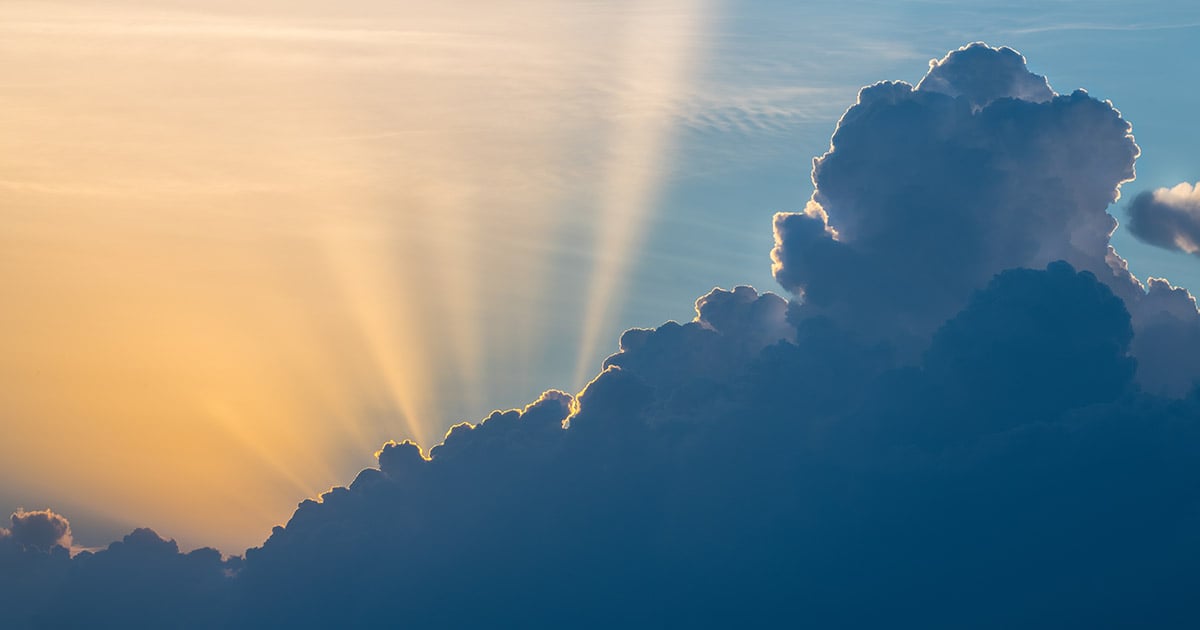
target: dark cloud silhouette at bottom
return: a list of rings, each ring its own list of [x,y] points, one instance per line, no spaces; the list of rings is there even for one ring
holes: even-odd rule
[[[912,255],[930,269],[955,262],[951,253],[907,252],[869,224],[883,209],[862,204],[903,204],[901,195],[852,201],[851,159],[827,157],[817,165],[833,183],[813,198],[831,206],[781,218],[777,272],[807,294],[791,302],[744,286],[703,296],[694,322],[626,332],[601,373],[577,396],[551,390],[523,410],[497,411],[477,425],[458,425],[426,456],[412,442],[388,443],[350,485],[301,504],[288,522],[243,558],[224,559],[208,548],[186,554],[150,530],[138,530],[104,550],[69,556],[60,539],[33,544],[0,530],[0,609],[12,627],[755,627],[928,628],[1197,627],[1200,623],[1200,466],[1200,392],[1182,369],[1168,392],[1146,387],[1142,359],[1170,351],[1170,341],[1191,334],[1195,308],[1186,292],[1156,280],[1143,292],[1107,248],[1106,220],[1089,204],[1032,210],[1042,228],[1007,223],[1006,239],[1035,261],[1039,229],[1058,230],[1046,242],[1080,259],[1017,266],[994,247],[970,252],[970,265],[934,274],[871,271]],[[906,87],[874,88],[869,102],[952,117],[940,130],[968,129],[984,142],[970,152],[987,186],[1015,185],[977,150],[992,143],[994,123],[1080,115],[1101,121],[1123,160],[1133,154],[1118,117],[1077,95],[1056,98],[1014,51],[972,45],[934,65],[923,96]],[[1086,200],[1105,199],[1126,168],[1118,159],[1092,180],[1072,163],[1071,176],[1093,188]],[[873,300],[845,282],[887,283],[887,295],[936,296],[934,302]],[[1038,195],[988,190],[1014,214]],[[921,184],[938,215],[954,211],[934,186]],[[1005,163],[1037,147],[1000,142]],[[952,198],[970,199],[970,181],[955,181]],[[841,257],[853,266],[839,271],[815,264]],[[850,110],[876,123],[895,113]],[[874,151],[871,160],[906,159],[902,154]],[[840,234],[838,203],[852,207]],[[1081,217],[1083,236],[1071,239],[1073,217]],[[961,150],[956,140],[921,150]],[[1036,154],[1035,164],[1060,165],[1056,157]],[[892,308],[897,326],[881,326]]]

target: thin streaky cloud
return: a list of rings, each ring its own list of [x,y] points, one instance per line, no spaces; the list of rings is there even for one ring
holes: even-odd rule
[[[1178,24],[1108,24],[1074,23],[1040,26],[1009,30],[1006,34],[1031,34],[1061,31],[1145,31],[1178,30],[1200,28],[1200,21]]]

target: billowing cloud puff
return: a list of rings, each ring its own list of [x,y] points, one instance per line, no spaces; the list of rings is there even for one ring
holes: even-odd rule
[[[1133,353],[1138,359],[1139,380],[1144,388],[1155,393],[1174,395],[1185,393],[1197,386],[1200,373],[1200,317],[1194,297],[1185,288],[1172,286],[1166,279],[1149,278],[1147,295],[1133,306],[1140,324],[1133,345]]]
[[[731,291],[716,288],[695,302],[696,316],[693,321],[682,325],[671,322],[657,329],[632,329],[625,332],[620,338],[620,351],[605,360],[604,367],[615,366],[636,375],[651,386],[668,390],[684,387],[710,389],[714,384],[727,381],[746,365],[747,361],[765,347],[794,338],[795,330],[788,320],[788,303],[773,293],[760,294],[749,286],[740,286]]]
[[[938,330],[925,357],[926,368],[943,380],[955,384],[946,394],[948,404],[955,398],[970,406],[963,409],[963,418],[997,416],[1016,424],[1029,421],[1031,414],[1051,416],[1093,403],[1110,402],[1128,391],[1136,364],[1127,353],[1134,334],[1123,302],[1089,272],[1076,273],[1067,262],[1052,263],[1044,273],[1020,268],[999,273],[986,290],[973,296],[964,310]],[[1054,303],[1055,309],[1043,308]]]
[[[150,529],[140,528],[99,552],[83,551],[71,559],[63,545],[69,532],[56,540],[60,543],[49,550],[32,544],[6,551],[0,543],[0,609],[4,628],[162,627],[183,628],[223,628],[232,606],[235,584],[230,578],[240,566],[240,559],[223,560],[219,552],[205,548],[182,554],[174,540],[164,540]],[[67,520],[53,513],[41,512],[50,516],[22,520],[23,524],[40,530],[38,542],[43,544],[50,535],[41,530],[60,531]]]
[[[72,566],[68,550],[72,542],[69,522],[62,516],[47,509],[29,512],[19,510],[11,516],[11,529],[0,528],[0,626],[18,628],[32,627],[34,614],[53,608],[56,589],[64,581]]]
[[[1200,368],[1181,348],[1200,347],[1195,302],[1187,291],[1155,278],[1142,290],[1107,243],[1114,221],[1104,211],[1138,154],[1127,125],[1112,108],[1085,95],[1055,96],[1014,51],[973,45],[937,61],[918,88],[890,82],[867,88],[841,121],[831,150],[814,164],[817,191],[803,212],[776,216],[776,275],[803,299],[793,302],[743,286],[700,297],[693,322],[627,331],[597,377],[577,396],[550,390],[522,410],[496,411],[478,424],[458,424],[427,454],[413,442],[388,442],[352,483],[307,501],[243,560],[204,549],[188,553],[144,528],[102,551],[69,558],[61,547],[0,545],[0,607],[15,626],[218,627],[918,627],[925,628],[1200,627],[1200,516],[1195,493],[1200,484],[1200,388],[1184,394]]]
[[[1146,330],[1145,340],[1133,344],[1141,387],[1180,396],[1200,378],[1200,362],[1174,356],[1200,356],[1200,313],[1178,303],[1169,326],[1159,317],[1161,288],[1141,286],[1108,241],[1117,223],[1105,210],[1119,195],[1119,186],[1133,177],[1138,148],[1118,110],[1079,91],[1069,95],[1054,94],[1045,78],[1027,71],[1024,58],[1011,49],[972,44],[931,63],[930,72],[915,88],[905,83],[881,83],[864,89],[839,123],[828,152],[813,162],[814,195],[802,212],[776,214],[773,259],[776,280],[803,299],[795,318],[828,316],[857,335],[890,343],[900,361],[911,362],[939,325],[965,305],[968,296],[1001,270],[1018,267],[1040,267],[1059,259],[1092,273],[1126,301],[1136,330]],[[1139,196],[1131,206],[1131,228],[1144,239],[1185,248],[1199,228],[1200,193],[1183,183],[1172,189]],[[1177,353],[1166,353],[1150,337],[1173,340]]]
[[[1133,235],[1144,242],[1167,249],[1180,251],[1200,256],[1200,182],[1195,185],[1184,182],[1173,187],[1144,192],[1135,197],[1128,207],[1130,221],[1128,228]]]
[[[225,562],[217,550],[206,548],[182,554],[175,541],[163,539],[153,530],[141,527],[98,553],[83,552],[74,559],[72,570],[58,587],[55,597],[56,605],[39,613],[36,625],[50,627],[222,627],[226,621],[234,590],[228,575],[238,567],[238,560]]]
[[[37,511],[29,511],[19,510],[11,515],[11,530],[0,530],[11,543],[26,548],[47,551],[57,546],[70,549],[72,542],[72,538],[69,521],[64,517],[48,509]]]
[[[1172,286],[1167,279],[1151,277],[1148,280],[1148,292],[1146,298],[1137,303],[1147,318],[1158,317],[1170,317],[1184,321],[1194,318],[1197,310],[1197,301],[1186,288]]]
[[[814,194],[805,212],[776,215],[774,267],[776,280],[803,298],[808,315],[825,314],[863,333],[892,339],[903,349],[914,350],[996,272],[1013,267],[1040,267],[1059,259],[1095,274],[1125,298],[1139,291],[1133,278],[1111,258],[1108,239],[1116,224],[1105,208],[1117,197],[1119,184],[1133,177],[1133,163],[1139,152],[1127,123],[1112,106],[1081,92],[1055,96],[1043,77],[1028,72],[1022,57],[1014,51],[972,44],[931,65],[930,72],[916,88],[904,83],[881,83],[862,89],[858,101],[840,120],[828,152],[813,162]]]
[[[1026,68],[1026,61],[1022,55],[1011,48],[1003,47],[996,49],[977,43],[951,53],[942,59],[930,61],[930,70],[915,89],[922,91],[935,92],[965,99],[975,111],[1003,98],[1012,98],[1037,103],[1049,102],[1055,95],[1044,77],[1029,72]]]
[[[750,286],[737,286],[731,292],[716,288],[696,301],[696,322],[719,333],[728,338],[734,338],[747,345],[752,352],[782,340],[792,340],[794,331],[787,321],[787,302],[773,293],[760,294]]]

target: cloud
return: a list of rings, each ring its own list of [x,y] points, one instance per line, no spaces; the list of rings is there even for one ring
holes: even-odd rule
[[[760,294],[750,286],[740,286],[730,291],[716,288],[695,302],[695,320],[681,325],[673,322],[655,329],[628,329],[620,338],[620,351],[605,360],[604,367],[615,366],[635,375],[653,387],[671,389],[696,384],[700,381],[711,383],[725,381],[763,348],[794,337],[795,331],[787,319],[787,301],[772,293]]]
[[[828,384],[790,370],[785,353],[816,349],[811,335],[776,345],[726,370],[714,371],[706,353],[678,357],[680,348],[712,347],[717,335],[693,323],[640,331],[576,400],[554,392],[524,411],[497,412],[477,426],[460,425],[424,460],[414,445],[389,446],[380,453],[381,474],[365,471],[354,484],[302,505],[290,522],[247,556],[240,586],[246,594],[234,623],[370,624],[391,622],[450,627],[497,625],[598,627],[725,624],[872,627],[902,619],[923,627],[954,627],[965,619],[1002,627],[1044,625],[1047,601],[1056,621],[1169,624],[1189,618],[1191,604],[1161,592],[1189,593],[1188,565],[1199,557],[1193,510],[1162,497],[1182,497],[1198,478],[1188,454],[1200,441],[1194,419],[1200,398],[1170,402],[1139,394],[1132,382],[1130,316],[1121,299],[1089,272],[1056,262],[1043,270],[1017,269],[999,274],[938,331],[916,369],[872,370],[863,348],[835,341],[814,361],[877,376],[841,384],[844,404],[810,407],[805,400],[822,395]],[[788,379],[787,388],[761,387],[763,370]],[[530,416],[543,404],[554,411],[535,424]],[[295,608],[294,601],[322,601],[317,610]],[[414,602],[401,610],[383,602]]]
[[[1176,395],[1189,391],[1197,386],[1200,373],[1200,322],[1195,299],[1186,288],[1172,286],[1166,279],[1148,278],[1148,294],[1134,306],[1141,324],[1133,343],[1133,353],[1138,359],[1139,380],[1145,389],[1159,394]]]
[[[1118,195],[1118,186],[1133,177],[1133,163],[1139,152],[1127,123],[1110,104],[1093,99],[1081,90],[1069,95],[1054,95],[1044,77],[1028,72],[1023,57],[1011,49],[972,44],[931,63],[929,74],[915,87],[899,82],[881,83],[862,89],[857,102],[841,118],[827,153],[813,161],[814,197],[803,213],[784,213],[776,216],[775,278],[804,300],[808,313],[829,315],[869,334],[890,338],[909,351],[919,348],[942,322],[963,306],[970,293],[1002,269],[1041,266],[1062,259],[1105,280],[1123,297],[1137,293],[1136,281],[1109,257],[1108,238],[1117,223],[1105,210]]]
[[[952,384],[945,397],[960,399],[972,408],[963,409],[964,417],[1003,416],[1010,422],[1027,422],[1030,414],[1053,415],[1095,403],[1110,402],[1129,390],[1136,362],[1127,354],[1134,333],[1123,302],[1089,272],[1077,273],[1067,262],[1052,263],[1045,272],[1017,269],[1002,272],[958,314],[938,330],[924,359],[925,368],[941,380]]]
[[[1200,183],[1194,185],[1184,182],[1170,188],[1161,188],[1141,193],[1132,200],[1127,209],[1130,220],[1128,228],[1135,237],[1149,244],[1166,249],[1200,255]]]
[[[0,611],[4,611],[2,626],[18,628],[31,627],[35,613],[51,608],[56,587],[65,579],[72,567],[68,549],[72,542],[69,523],[66,518],[47,509],[30,512],[19,510],[11,515],[11,529],[0,528]]]
[[[1013,51],[972,45],[935,62],[919,86],[885,82],[865,89],[840,123],[830,151],[814,163],[815,194],[802,212],[776,215],[775,275],[797,301],[745,287],[716,289],[697,300],[694,321],[627,331],[601,371],[579,395],[550,390],[525,408],[494,412],[477,424],[458,424],[427,454],[411,442],[388,442],[352,483],[301,503],[287,523],[241,560],[204,549],[186,553],[145,528],[94,554],[0,545],[20,562],[0,562],[0,581],[39,595],[0,601],[18,625],[104,625],[166,627],[792,627],[1194,627],[1199,621],[1200,515],[1193,496],[1200,483],[1200,388],[1189,389],[1200,368],[1183,349],[1200,347],[1195,301],[1187,291],[1152,277],[1143,290],[1107,242],[1115,221],[1104,211],[1132,170],[1137,148],[1117,110],[1080,92],[1059,97]]]
[[[28,512],[21,509],[11,515],[11,530],[0,529],[0,536],[21,547],[43,551],[48,551],[57,546],[69,549],[72,544],[72,536],[69,521],[64,517],[48,509]]]
[[[1120,185],[1134,177],[1134,162],[1140,153],[1127,123],[1110,103],[1097,100],[1080,90],[1068,95],[1055,94],[1044,77],[1029,72],[1019,52],[975,43],[932,62],[929,73],[916,87],[894,81],[863,88],[857,103],[842,116],[827,153],[813,161],[814,194],[803,211],[775,216],[774,277],[803,301],[802,317],[829,316],[861,335],[892,344],[900,361],[912,361],[943,322],[964,306],[971,292],[1005,269],[1044,266],[1059,259],[1092,273],[1128,303],[1136,330],[1156,326],[1157,298],[1133,276],[1108,241],[1117,224],[1106,208],[1119,197]],[[1200,368],[1151,349],[1153,344],[1135,343],[1132,348],[1139,365],[1138,382],[1147,389],[1180,395],[1200,376]],[[1192,351],[1200,351],[1190,340],[1200,336],[1200,319],[1194,309],[1175,309],[1178,330],[1170,334]],[[1181,216],[1149,209],[1143,194],[1131,206],[1134,233],[1149,233],[1144,216]],[[1193,188],[1183,185],[1154,195],[1180,208],[1196,199]],[[1159,240],[1175,242],[1176,237],[1156,227]]]
[[[164,540],[152,530],[141,527],[101,551],[82,551],[72,558],[63,543],[69,542],[69,526],[65,518],[48,511],[14,514],[14,528],[9,536],[0,536],[0,610],[4,611],[4,626],[13,628],[74,627],[181,627],[216,628],[224,625],[233,602],[235,584],[230,578],[240,565],[240,558],[223,560],[219,552],[206,548],[182,554],[174,540]],[[24,544],[4,545],[25,535],[32,537]],[[53,547],[45,546],[52,534],[59,534]]]
[[[915,89],[963,98],[977,111],[1001,98],[1011,98],[1036,103],[1043,103],[1051,100],[1055,95],[1045,78],[1027,71],[1025,58],[1010,47],[992,48],[982,44],[973,44],[946,55],[943,59],[931,61],[929,72]]]
[[[35,619],[37,625],[48,627],[87,627],[96,625],[115,627],[222,627],[226,620],[235,587],[228,575],[239,566],[240,559],[225,562],[216,550],[207,548],[181,553],[175,541],[163,539],[151,529],[139,528],[101,551],[80,553],[72,562],[72,569],[58,585],[50,609],[39,611]]]

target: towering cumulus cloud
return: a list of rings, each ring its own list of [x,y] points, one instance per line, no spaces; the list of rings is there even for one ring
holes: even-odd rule
[[[902,83],[880,83],[861,90],[858,102],[841,118],[828,153],[813,162],[815,193],[804,212],[776,216],[775,276],[780,283],[803,298],[809,315],[827,314],[870,335],[886,335],[917,350],[937,327],[963,305],[968,295],[999,270],[1015,267],[1040,267],[1059,259],[1092,272],[1126,297],[1139,290],[1107,243],[1117,222],[1105,212],[1121,183],[1132,178],[1138,150],[1127,124],[1116,110],[1081,91],[1063,97],[1052,92],[1044,78],[1030,73],[1019,53],[976,44],[931,63],[929,74],[915,87]]]
[[[840,121],[829,152],[814,162],[815,193],[802,212],[776,215],[775,274],[795,300],[741,286],[699,298],[693,322],[627,331],[600,374],[577,396],[551,390],[522,410],[497,411],[477,425],[460,424],[427,453],[411,442],[388,443],[350,485],[302,503],[288,522],[242,559],[202,549],[188,554],[146,529],[102,551],[70,557],[46,535],[16,543],[17,529],[0,537],[5,591],[6,621],[21,626],[290,627],[911,627],[928,628],[1197,627],[1200,623],[1200,466],[1200,365],[1180,350],[1200,346],[1199,317],[1191,295],[1161,279],[1135,280],[1107,241],[1116,223],[1107,212],[1139,151],[1118,111],[1082,92],[1057,96],[1015,51],[975,44],[935,61],[919,86],[885,82],[866,88]]]
[[[1134,160],[1139,154],[1128,124],[1110,104],[1093,99],[1081,90],[1065,96],[1054,93],[1045,79],[1028,71],[1023,58],[1011,49],[972,44],[931,63],[930,73],[915,87],[902,83],[881,83],[862,89],[858,102],[842,116],[828,152],[813,162],[815,193],[802,213],[781,213],[775,217],[776,246],[772,254],[776,280],[803,299],[805,317],[827,315],[865,336],[888,339],[905,359],[921,349],[936,328],[963,305],[969,293],[998,271],[1015,267],[1040,267],[1059,259],[1093,273],[1128,303],[1139,329],[1157,314],[1152,305],[1141,305],[1146,292],[1108,242],[1117,224],[1106,208],[1119,197],[1119,186],[1134,177]],[[1189,187],[1153,193],[1157,210],[1135,200],[1133,230],[1175,242],[1186,242],[1186,203],[1195,201]],[[1161,376],[1177,367],[1168,358],[1140,352],[1140,345],[1135,348],[1147,388],[1180,393],[1197,371],[1167,383]],[[1200,331],[1200,321],[1194,309],[1180,316],[1183,329]]]

